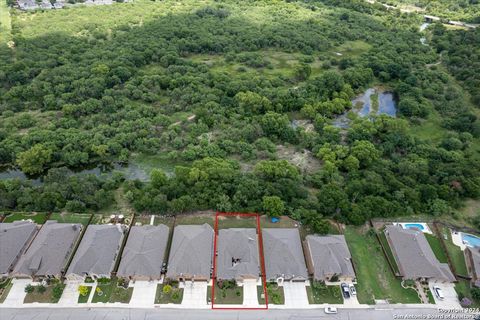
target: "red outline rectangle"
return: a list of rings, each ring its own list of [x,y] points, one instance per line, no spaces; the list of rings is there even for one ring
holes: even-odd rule
[[[248,213],[226,212],[216,212],[214,228],[214,251],[212,280],[211,299],[212,306],[211,309],[216,310],[268,310],[268,296],[266,286],[266,278],[264,257],[263,248],[263,241],[260,223],[260,218],[259,214],[255,213]],[[265,297],[265,307],[253,308],[245,307],[247,308],[235,307],[215,307],[214,305],[216,274],[216,259],[217,247],[218,225],[218,216],[231,216],[252,217],[256,218],[257,231],[258,237],[258,246],[260,262],[261,274],[262,283]]]

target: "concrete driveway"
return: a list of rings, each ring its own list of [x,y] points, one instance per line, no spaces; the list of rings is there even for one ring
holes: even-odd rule
[[[306,282],[290,282],[284,281],[283,285],[285,300],[285,307],[294,308],[300,308],[304,307],[309,306],[308,298],[306,288]]]
[[[441,283],[429,282],[429,287],[431,291],[435,301],[437,307],[442,308],[455,308],[459,309],[461,308],[456,291],[455,292],[455,287],[453,283]],[[433,289],[433,286],[438,286],[442,291],[445,299],[440,300],[436,295]]]
[[[184,292],[183,296],[182,305],[188,308],[210,308],[206,300],[207,298],[208,282],[204,281],[190,282],[192,281],[186,281],[184,285]]]
[[[153,306],[155,299],[156,292],[158,281],[135,281],[133,284],[133,290],[132,297],[129,304],[133,307],[149,307]]]
[[[82,283],[82,281],[76,280],[66,280],[65,282],[66,286],[58,303],[60,305],[68,305],[77,304],[78,302],[79,295],[78,288]]]
[[[253,279],[246,279],[244,280],[243,281],[243,306],[246,307],[259,307],[259,305],[257,293],[257,280]]]
[[[32,280],[28,279],[12,279],[12,286],[10,290],[8,295],[4,301],[3,305],[6,306],[20,306],[22,305],[26,295],[25,288],[28,284],[32,284]]]
[[[344,306],[349,307],[353,307],[358,306],[361,304],[358,302],[357,295],[354,295],[354,296],[350,294],[350,298],[343,298],[343,302]],[[345,282],[349,286],[353,284],[352,282]],[[340,287],[340,292],[342,289],[340,285]],[[342,296],[343,297],[343,292],[341,292]]]

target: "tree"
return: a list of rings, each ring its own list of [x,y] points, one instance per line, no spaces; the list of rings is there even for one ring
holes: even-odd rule
[[[472,298],[475,300],[480,302],[480,288],[476,287],[475,287],[471,289]]]
[[[151,173],[150,174],[151,183],[154,188],[158,189],[163,186],[167,183],[168,179],[164,171],[159,169],[152,169]]]
[[[65,287],[61,284],[56,284],[52,290],[52,297],[56,300],[60,299],[60,298],[62,295],[64,288]]]
[[[46,287],[43,285],[39,285],[35,288],[37,288],[37,292],[41,294],[42,294],[46,291]]]
[[[262,200],[262,203],[264,211],[268,216],[273,217],[277,217],[281,216],[284,212],[285,208],[284,202],[277,196],[264,196]]]
[[[48,148],[41,144],[37,144],[26,151],[19,153],[17,157],[17,164],[21,167],[22,171],[28,174],[36,174],[40,173],[44,170],[46,165],[51,161],[52,154],[52,150]]]
[[[309,64],[305,63],[299,63],[295,68],[295,75],[297,79],[301,81],[306,80],[310,77],[311,73],[311,68]]]
[[[368,166],[374,161],[378,159],[380,155],[380,153],[371,142],[364,140],[355,141],[351,149],[351,154],[360,161],[360,165],[364,167]]]

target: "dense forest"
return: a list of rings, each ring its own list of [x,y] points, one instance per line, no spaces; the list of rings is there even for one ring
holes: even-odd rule
[[[140,1],[104,7],[67,9],[53,12],[12,12],[11,40],[0,45],[0,165],[20,168],[26,175],[43,176],[40,186],[28,180],[0,179],[0,208],[7,210],[66,210],[79,212],[104,208],[114,201],[113,192],[121,187],[124,196],[138,212],[169,214],[208,209],[290,214],[320,232],[326,231],[325,217],[359,225],[370,218],[426,213],[437,216],[454,214],[467,198],[480,197],[480,64],[480,30],[456,30],[432,24],[421,34],[422,17],[362,1],[202,1],[179,1]],[[75,169],[98,164],[128,163],[137,155],[160,155],[176,164],[173,175],[154,168],[149,182],[125,179],[117,174],[107,177],[69,174],[66,168]],[[366,89],[374,86],[394,92],[398,108],[397,117],[383,115],[357,116],[351,100]],[[278,153],[283,147],[295,155],[307,155],[318,166],[304,167]],[[349,126],[337,127],[333,120],[347,112]],[[293,126],[292,121],[300,121],[305,125]],[[422,36],[427,37],[427,45],[419,40]]]

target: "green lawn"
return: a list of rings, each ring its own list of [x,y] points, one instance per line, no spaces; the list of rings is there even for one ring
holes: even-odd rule
[[[257,228],[256,217],[252,216],[250,217],[230,216],[219,216],[218,221],[218,228],[220,229],[233,228]]]
[[[6,1],[0,1],[0,45],[4,45],[6,42],[10,41],[12,37],[11,32],[12,27],[11,24],[10,8],[7,5]]]
[[[214,304],[243,304],[243,287],[234,286],[230,288],[226,288],[220,289],[219,284],[215,284],[215,299]],[[208,288],[207,300],[210,301],[211,299],[211,285]]]
[[[0,284],[0,303],[3,303],[7,296],[12,286],[11,280],[9,277],[2,282]]]
[[[388,242],[385,234],[383,230],[379,232],[378,233],[379,237],[386,252],[389,260],[396,274],[399,274],[399,269],[395,259],[392,251]]]
[[[442,229],[442,235],[446,235],[448,239],[444,240],[448,253],[455,268],[457,274],[465,276],[468,276],[467,266],[466,265],[464,253],[461,249],[452,242],[450,229],[444,226]]]
[[[167,303],[179,304],[182,302],[184,289],[182,288],[178,288],[178,283],[174,284],[171,284],[171,291],[167,292],[164,292],[164,284],[159,284],[157,287],[155,299],[155,304],[169,304]]]
[[[30,219],[36,223],[39,224],[44,224],[47,219],[47,214],[45,213],[32,213],[18,212],[16,213],[11,213],[6,216],[3,222],[7,223],[21,220],[25,220]]]
[[[87,286],[88,290],[88,292],[84,295],[79,294],[78,301],[78,303],[87,303],[92,289],[92,286]]]
[[[91,214],[68,213],[52,213],[50,217],[49,216],[49,220],[55,220],[59,222],[60,223],[79,223],[85,226],[87,225],[90,219],[91,215]]]
[[[98,284],[95,290],[95,293],[92,300],[92,303],[108,303],[106,302],[115,303],[113,302],[128,303],[130,300],[133,292],[133,288],[126,289],[117,285],[117,281],[113,280],[107,283]]]
[[[466,297],[470,299],[473,303],[470,307],[475,308],[480,308],[480,301],[476,300],[478,301],[473,300],[471,292],[470,282],[466,280],[462,279],[459,279],[458,283],[455,284],[455,289],[458,295],[460,301],[463,297]]]
[[[446,254],[441,245],[440,238],[439,240],[436,236],[429,234],[425,234],[425,236],[437,259],[442,263],[448,263],[447,255]]]
[[[65,287],[65,284],[55,281],[46,287],[46,291],[42,293],[39,291],[37,286],[35,286],[34,291],[25,295],[24,303],[32,303],[36,302],[41,303],[58,303],[58,302]],[[55,291],[58,291],[57,295],[54,294]]]
[[[189,224],[196,225],[204,224],[206,223],[213,227],[214,227],[215,219],[215,213],[211,213],[213,214],[199,214],[187,215],[189,214],[181,215],[177,215],[175,221],[176,225],[191,225]]]
[[[427,293],[427,295],[429,303],[431,304],[435,304],[435,300],[431,291],[428,288]]]
[[[267,283],[267,290],[268,300],[269,304],[276,304],[281,305],[285,303],[285,300],[283,287],[279,286],[275,283]],[[265,299],[261,297],[264,293],[264,289],[263,286],[257,286],[257,295],[258,301],[260,305],[265,305]]]
[[[308,299],[310,304],[321,304],[325,303],[332,304],[343,304],[343,299],[340,286],[328,286],[323,283],[316,281],[311,281],[311,285],[306,287]]]
[[[347,227],[345,231],[345,238],[350,249],[356,270],[357,282],[356,286],[358,299],[360,303],[373,304],[375,299],[387,299],[392,303],[421,303],[416,291],[412,289],[405,289],[401,287],[401,280],[395,278],[390,269],[377,239],[373,231],[363,231],[362,229],[353,227]]]

